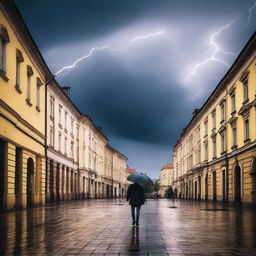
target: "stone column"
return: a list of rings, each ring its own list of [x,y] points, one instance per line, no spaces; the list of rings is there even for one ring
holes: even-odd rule
[[[16,146],[9,142],[6,142],[5,147],[5,158],[7,162],[6,161],[4,172],[5,181],[4,184],[3,205],[4,210],[5,209],[14,209],[15,207],[15,167],[16,153],[15,155]]]

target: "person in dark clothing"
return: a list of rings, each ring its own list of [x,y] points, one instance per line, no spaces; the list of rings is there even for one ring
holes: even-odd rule
[[[132,221],[133,219],[132,225],[136,225],[137,226],[139,225],[139,221],[141,205],[143,205],[145,202],[145,196],[144,189],[137,183],[135,183],[128,186],[127,196],[126,200],[130,202],[128,203],[131,205],[131,209]]]

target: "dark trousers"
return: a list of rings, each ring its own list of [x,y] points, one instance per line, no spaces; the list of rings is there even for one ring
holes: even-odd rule
[[[131,213],[133,221],[133,223],[137,223],[138,225],[139,221],[140,213],[141,206],[137,206],[131,205]]]

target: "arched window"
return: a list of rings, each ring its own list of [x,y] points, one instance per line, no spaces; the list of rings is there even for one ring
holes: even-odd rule
[[[9,37],[7,30],[4,26],[0,24],[0,73],[3,78],[7,81],[8,81],[8,78],[6,76],[6,56],[7,58],[6,49],[6,44],[10,42]]]
[[[23,56],[20,50],[18,49],[16,49],[16,83],[15,87],[18,92],[21,93],[22,93],[20,86],[20,66],[21,64],[24,60]]]

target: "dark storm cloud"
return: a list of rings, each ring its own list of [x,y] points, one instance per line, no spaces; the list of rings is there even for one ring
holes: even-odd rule
[[[112,145],[129,157],[129,164],[156,177],[162,165],[171,160],[171,148],[192,116],[193,109],[200,107],[218,83],[234,60],[234,55],[225,53],[226,51],[238,54],[256,28],[256,7],[249,15],[249,8],[256,3],[252,0],[217,0],[213,1],[197,0],[143,0],[137,1],[113,0],[39,1],[25,0],[15,0],[26,22],[42,53],[53,72],[57,72],[65,66],[71,66],[75,60],[88,55],[73,68],[65,70],[57,77],[60,84],[71,86],[72,99],[84,113],[90,115],[97,124],[102,126]],[[93,47],[106,47],[106,48],[92,52]]]

